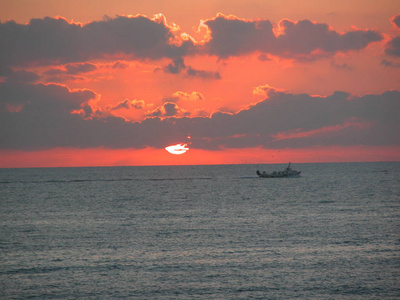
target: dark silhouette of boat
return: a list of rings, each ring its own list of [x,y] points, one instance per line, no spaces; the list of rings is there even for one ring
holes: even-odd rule
[[[298,171],[291,169],[291,163],[289,163],[285,170],[281,171],[275,171],[271,173],[264,172],[266,171],[261,172],[258,170],[257,169],[256,173],[259,177],[266,178],[277,178],[292,177],[296,177],[300,176],[301,171]]]

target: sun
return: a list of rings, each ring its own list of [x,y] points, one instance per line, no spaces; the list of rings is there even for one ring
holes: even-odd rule
[[[169,153],[179,155],[179,154],[183,154],[189,150],[188,145],[186,144],[175,144],[177,145],[173,145],[165,147],[165,151],[166,149]]]

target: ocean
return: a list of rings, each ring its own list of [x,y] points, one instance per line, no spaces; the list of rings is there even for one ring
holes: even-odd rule
[[[303,171],[300,178],[258,178],[255,173],[258,167],[262,171],[282,170],[286,165],[235,165],[67,168],[0,169],[0,299],[306,299],[400,299],[400,162],[375,163],[294,164],[291,168]]]

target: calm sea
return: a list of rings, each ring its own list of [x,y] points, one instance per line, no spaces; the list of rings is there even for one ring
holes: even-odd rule
[[[256,165],[136,167],[21,169],[0,169],[0,299],[295,299],[400,299],[400,162],[391,163],[295,164],[293,168],[302,171],[302,177],[273,179],[256,177]],[[270,171],[284,169],[284,165],[259,165],[260,170]]]

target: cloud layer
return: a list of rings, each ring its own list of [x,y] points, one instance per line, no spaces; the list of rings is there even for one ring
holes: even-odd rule
[[[343,92],[337,92],[328,97],[312,96],[305,94],[292,94],[270,88],[260,87],[258,91],[266,90],[266,99],[246,109],[234,114],[216,113],[209,118],[176,118],[175,115],[182,115],[179,107],[174,102],[167,102],[152,113],[153,118],[148,118],[141,122],[132,123],[118,117],[104,117],[89,104],[96,99],[96,94],[89,90],[69,90],[65,86],[7,82],[0,87],[0,144],[2,149],[43,149],[57,147],[72,147],[141,148],[148,147],[162,148],[173,142],[181,142],[189,132],[192,137],[193,147],[207,149],[254,147],[261,146],[271,148],[294,147],[303,147],[319,145],[400,145],[400,121],[397,114],[400,109],[400,92],[392,91],[377,95],[368,95],[361,97],[353,97]],[[136,101],[125,101],[118,104],[121,106],[142,104]]]
[[[149,58],[154,59],[165,57],[177,57],[186,52],[194,44],[189,40],[183,40],[173,34],[173,28],[167,25],[163,16],[158,16],[152,19],[143,16],[129,17],[119,16],[115,18],[106,18],[101,21],[96,21],[85,24],[74,23],[62,18],[56,18],[32,19],[29,24],[20,24],[10,21],[0,24],[0,38],[2,51],[0,53],[0,64],[14,66],[32,64],[57,62],[61,63],[82,61],[90,59],[103,58],[108,55],[127,54],[139,59]]]
[[[400,35],[398,36],[393,38],[386,44],[385,53],[390,56],[399,57],[400,57]],[[391,20],[391,21],[395,27],[399,30],[400,28],[400,15],[395,15]],[[384,65],[391,66],[398,66],[398,64],[389,62],[389,65],[384,63]]]
[[[208,20],[204,23],[210,30],[211,39],[206,45],[208,52],[223,58],[231,56],[237,56],[257,51],[284,57],[299,57],[312,55],[319,51],[324,54],[333,54],[340,51],[345,52],[352,50],[359,50],[365,48],[370,43],[379,41],[383,39],[382,35],[378,32],[373,30],[354,30],[344,33],[339,33],[330,28],[327,24],[321,23],[316,23],[306,20],[295,22],[288,20],[283,20],[279,23],[278,28],[274,28],[271,22],[267,20],[260,20],[252,21],[240,19],[233,16],[228,16],[220,15],[215,18]],[[277,36],[273,31],[278,31]]]
[[[19,66],[37,64],[81,62],[92,59],[101,59],[111,56],[124,55],[133,59],[154,59],[167,58],[176,59],[167,68],[167,72],[176,73],[186,68],[188,76],[211,76],[218,77],[218,74],[211,74],[185,66],[179,59],[187,55],[206,54],[225,58],[255,52],[260,52],[285,57],[296,57],[326,55],[331,55],[340,51],[359,50],[383,38],[379,32],[372,30],[354,30],[339,34],[324,23],[316,23],[306,20],[295,22],[288,20],[282,20],[275,29],[269,20],[246,20],[231,16],[219,15],[203,22],[208,32],[209,40],[203,44],[195,42],[193,38],[180,32],[179,28],[167,24],[165,17],[160,14],[150,18],[140,15],[132,17],[120,16],[83,24],[71,22],[62,18],[53,18],[33,19],[27,24],[18,24],[13,21],[0,23],[0,66]]]

